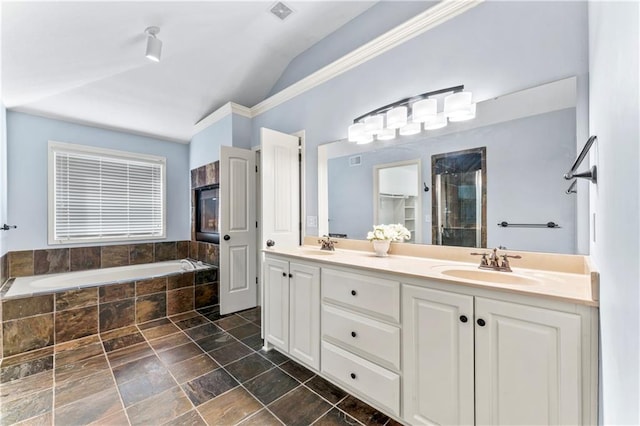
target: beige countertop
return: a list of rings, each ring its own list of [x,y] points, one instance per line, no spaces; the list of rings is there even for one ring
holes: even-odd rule
[[[338,249],[334,252],[321,252],[318,246],[303,246],[295,248],[273,248],[264,250],[265,254],[271,253],[319,263],[325,265],[352,267],[373,271],[386,272],[408,277],[435,280],[451,284],[545,297],[557,300],[591,306],[598,306],[598,274],[588,268],[578,273],[572,268],[567,272],[559,271],[557,266],[552,270],[522,268],[512,265],[513,272],[478,271],[478,263],[464,262],[439,258],[411,256],[392,254],[386,257],[376,257],[373,252],[361,250]],[[584,262],[590,266],[589,260],[585,258]],[[475,275],[483,277],[479,279],[473,278]]]

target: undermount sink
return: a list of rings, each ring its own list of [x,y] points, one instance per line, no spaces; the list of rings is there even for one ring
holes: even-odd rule
[[[439,269],[441,274],[449,277],[500,284],[525,285],[539,284],[540,280],[511,272],[505,272],[485,270],[474,268],[439,266],[437,267],[433,267]]]
[[[305,255],[332,255],[336,252],[332,251],[316,249],[301,249],[300,252]]]

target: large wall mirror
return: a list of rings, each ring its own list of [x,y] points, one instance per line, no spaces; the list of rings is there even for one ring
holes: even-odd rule
[[[577,253],[577,209],[576,194],[566,193],[569,183],[562,177],[576,158],[576,78],[569,78],[478,103],[476,119],[464,122],[452,123],[446,128],[387,141],[378,141],[365,145],[358,145],[342,140],[319,145],[319,233],[363,240],[373,224],[383,223],[390,217],[396,223],[411,217],[415,222],[407,221],[414,232],[411,242],[463,246],[490,247],[504,247],[508,249],[564,253]],[[418,164],[418,180],[408,174],[405,183],[398,183],[398,173],[392,190],[380,191],[379,172],[395,165]],[[389,211],[394,211],[395,216],[381,216],[379,209],[383,201]],[[558,224],[554,229],[542,225],[550,222]],[[517,226],[498,226],[504,222]]]

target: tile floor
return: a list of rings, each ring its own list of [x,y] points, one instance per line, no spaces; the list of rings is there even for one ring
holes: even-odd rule
[[[0,424],[61,425],[97,424],[102,425],[356,425],[396,425],[393,420],[338,388],[276,351],[263,352],[260,334],[260,312],[258,308],[221,318],[215,310],[192,312],[120,329],[58,345],[53,350],[53,365],[38,373],[0,385]]]

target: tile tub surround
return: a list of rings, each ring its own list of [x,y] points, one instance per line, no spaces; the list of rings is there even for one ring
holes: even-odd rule
[[[29,276],[113,267],[180,259],[189,257],[190,241],[174,241],[172,242],[154,242],[135,244],[90,246],[90,247],[56,248],[16,251],[6,253],[6,274],[3,278]]]
[[[259,323],[259,307],[222,318],[210,309],[189,312],[56,345],[40,351],[40,357],[20,360],[30,375],[0,383],[0,425],[26,422],[30,424],[86,424],[149,425],[153,424],[190,425],[358,425],[396,425],[393,420],[338,388],[276,351],[262,352]],[[253,334],[245,337],[238,330],[249,325],[255,328]],[[12,363],[5,371],[16,371],[17,363]]]
[[[196,200],[196,189],[216,184],[219,184],[219,160],[191,170],[191,227],[190,256],[195,259],[212,265],[219,266],[219,245],[200,241],[196,241],[195,232],[195,219],[196,210],[195,206]]]
[[[208,269],[169,275],[161,277],[76,289],[70,289],[59,292],[25,297],[7,298],[3,296],[10,287],[11,281],[6,284],[0,293],[2,328],[1,357],[9,357],[104,332],[198,309],[218,306],[218,269],[213,267]]]

